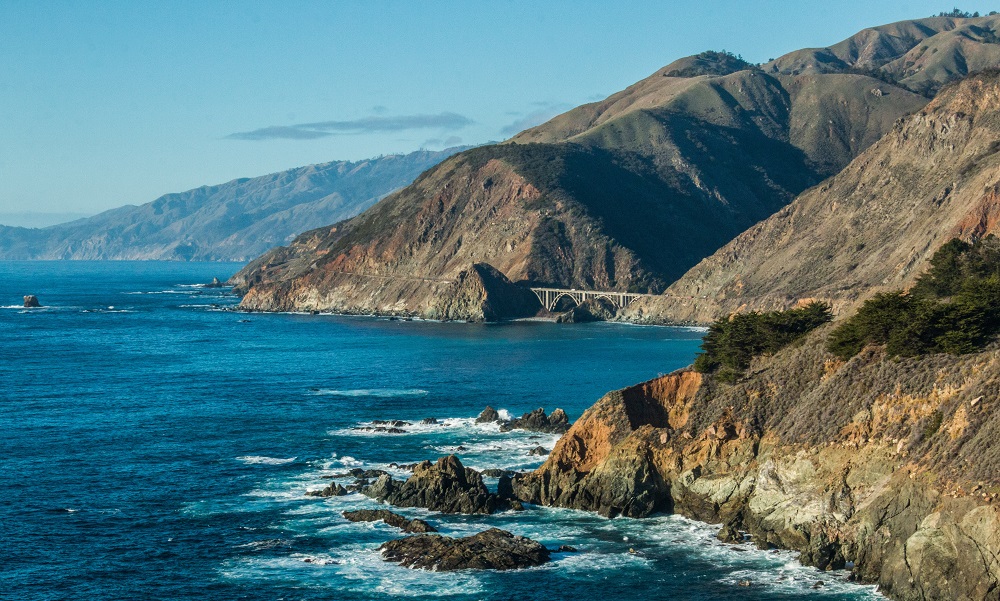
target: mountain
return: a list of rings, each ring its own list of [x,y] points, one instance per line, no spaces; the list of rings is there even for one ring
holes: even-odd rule
[[[940,246],[954,237],[970,240],[997,232],[1000,227],[1000,73],[990,70],[944,88],[926,108],[896,125],[892,131],[832,178],[800,195],[793,203],[743,233],[688,272],[659,298],[642,300],[628,307],[624,317],[634,320],[707,321],[736,310],[782,308],[810,299],[825,300],[842,313],[879,290],[908,287],[927,266],[927,261]]]
[[[940,17],[898,22],[884,26],[869,28],[831,47],[799,50],[785,55],[762,66],[766,73],[800,75],[798,74],[861,72],[928,96],[933,96],[944,84],[972,73],[1000,65],[1000,14],[976,18]]]
[[[921,109],[928,99],[881,80],[857,73],[770,74],[725,53],[705,53],[677,61],[601,102],[581,106],[514,137],[507,143],[470,150],[456,155],[357,218],[310,232],[253,262],[232,280],[246,293],[243,308],[259,310],[324,310],[440,316],[441,297],[473,264],[487,263],[515,282],[574,288],[659,292],[704,258],[753,224],[778,211],[802,191],[833,174],[889,131],[901,116]]]
[[[419,151],[405,155],[392,155],[356,162],[341,161],[307,166],[260,177],[240,179],[216,186],[205,186],[181,193],[165,195],[152,202],[138,206],[125,206],[91,217],[41,229],[0,226],[0,259],[197,260],[246,261],[316,226],[352,217],[372,205],[385,195],[412,182],[420,173],[466,147],[436,151]]]

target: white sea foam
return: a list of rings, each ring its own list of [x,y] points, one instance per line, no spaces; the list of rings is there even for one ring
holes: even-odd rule
[[[317,396],[363,397],[370,397],[387,398],[411,396],[423,396],[428,394],[428,390],[418,389],[396,389],[386,388],[384,389],[349,389],[345,390],[331,389],[314,389],[310,393]]]
[[[284,458],[277,458],[265,456],[242,456],[235,459],[249,465],[257,464],[266,465],[283,465],[291,463],[295,461],[298,457]]]

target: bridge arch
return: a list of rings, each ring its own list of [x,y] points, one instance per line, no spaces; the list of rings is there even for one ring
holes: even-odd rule
[[[572,301],[574,307],[578,307],[582,304],[582,300],[578,296],[578,295],[571,291],[562,291],[555,294],[551,300],[545,308],[548,311],[553,311],[560,301],[561,299],[566,298]]]

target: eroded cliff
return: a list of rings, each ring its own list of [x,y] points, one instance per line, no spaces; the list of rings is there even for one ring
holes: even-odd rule
[[[873,346],[845,364],[823,350],[829,325],[769,358],[758,359],[744,379],[735,384],[720,384],[711,376],[685,370],[606,395],[572,426],[540,469],[515,481],[517,496],[529,502],[597,511],[605,515],[645,516],[658,511],[676,512],[701,520],[726,524],[721,534],[732,539],[745,530],[757,544],[799,550],[803,561],[824,568],[851,566],[859,579],[877,583],[895,599],[993,599],[1000,593],[1000,510],[993,501],[1000,490],[1000,475],[992,468],[1000,457],[1000,415],[995,411],[1000,395],[1000,347],[966,356],[935,355],[918,359],[891,360]]]

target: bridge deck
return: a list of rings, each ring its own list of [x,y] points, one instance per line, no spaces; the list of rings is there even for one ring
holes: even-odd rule
[[[622,309],[638,298],[654,295],[613,291],[566,289],[539,287],[532,287],[531,289],[539,299],[545,309],[551,311],[562,297],[569,297],[578,305],[588,300],[603,298],[615,305],[617,309]]]

